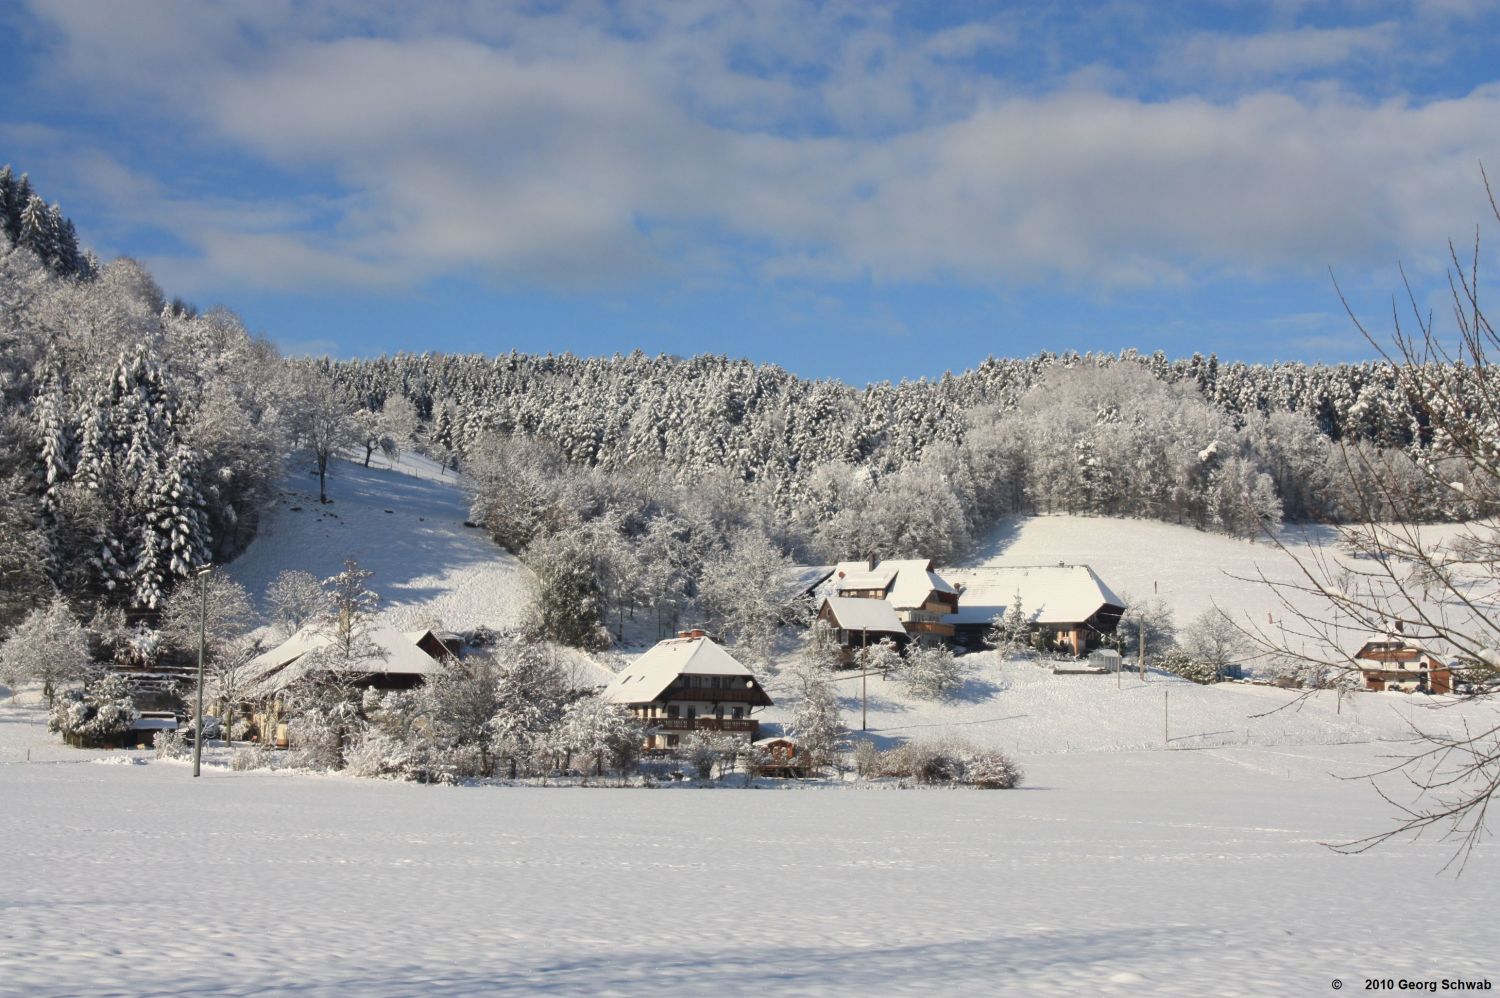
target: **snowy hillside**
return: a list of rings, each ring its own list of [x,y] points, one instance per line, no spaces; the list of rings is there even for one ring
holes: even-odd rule
[[[1018,517],[1005,520],[960,564],[965,567],[991,565],[1054,565],[1060,562],[1089,564],[1115,592],[1138,600],[1159,597],[1173,610],[1179,630],[1205,610],[1217,605],[1243,623],[1275,628],[1288,616],[1281,597],[1285,594],[1296,608],[1319,620],[1327,617],[1329,604],[1315,596],[1274,589],[1258,581],[1262,576],[1274,582],[1307,584],[1293,558],[1269,542],[1242,540],[1157,521],[1123,518],[1058,515]],[[1331,564],[1355,564],[1369,572],[1370,562],[1356,563],[1337,552],[1337,536],[1330,528],[1297,526],[1284,529],[1279,538],[1291,555],[1311,566],[1325,559]],[[1440,544],[1465,528],[1455,525],[1435,525],[1422,528],[1423,537]],[[1368,636],[1362,627],[1346,633],[1355,647]]]
[[[382,598],[382,619],[402,630],[436,624],[454,630],[515,625],[525,594],[524,570],[518,560],[492,543],[481,530],[467,527],[468,503],[453,477],[419,455],[403,455],[393,467],[378,453],[368,469],[351,461],[334,460],[327,483],[331,504],[319,505],[316,477],[303,471],[289,472],[274,510],[266,518],[254,543],[228,567],[231,575],[259,600],[280,571],[302,569],[321,579],[336,574],[347,556],[376,573],[370,583]]]

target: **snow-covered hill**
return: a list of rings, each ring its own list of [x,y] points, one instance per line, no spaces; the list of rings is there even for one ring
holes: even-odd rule
[[[332,503],[319,505],[316,477],[300,469],[288,472],[276,508],[269,513],[255,542],[227,569],[255,598],[263,600],[266,588],[282,570],[305,570],[320,579],[336,574],[347,556],[375,573],[370,586],[381,595],[383,621],[402,629],[439,625],[454,630],[515,625],[525,597],[525,571],[516,558],[493,544],[482,530],[465,527],[468,504],[454,477],[419,455],[403,455],[393,466],[377,454],[368,468],[350,461],[334,460],[326,486]]]

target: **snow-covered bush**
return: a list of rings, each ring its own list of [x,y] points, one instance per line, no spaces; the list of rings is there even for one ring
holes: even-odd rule
[[[180,759],[185,758],[191,754],[191,747],[186,737],[187,729],[183,728],[178,728],[170,731],[158,731],[153,738],[153,744],[154,754],[157,759]]]
[[[84,747],[97,746],[110,737],[122,734],[129,730],[139,715],[133,701],[132,691],[124,678],[117,674],[109,674],[83,688],[65,690],[55,700],[49,715],[48,727],[50,731],[62,734],[67,741]]]
[[[1197,657],[1187,650],[1180,648],[1172,648],[1156,657],[1155,664],[1164,671],[1196,683],[1205,685],[1217,682],[1220,676],[1219,669],[1214,663]]]
[[[531,771],[546,771],[551,764],[548,740],[561,721],[569,694],[561,669],[544,647],[532,644],[520,644],[506,650],[497,665],[494,690],[495,712],[488,722],[492,754],[507,776],[513,778]]]
[[[854,764],[857,775],[864,778],[880,775],[882,753],[873,741],[866,739],[861,739],[856,744],[854,750]]]
[[[276,758],[276,753],[267,747],[260,745],[250,745],[236,749],[231,756],[230,766],[233,771],[240,772],[260,769],[273,768],[273,764]]]
[[[412,746],[399,738],[378,729],[372,728],[363,732],[346,754],[345,769],[350,775],[369,778],[386,777],[409,779],[414,777],[415,761]]]
[[[882,753],[872,775],[893,776],[910,779],[919,784],[944,785],[965,785],[983,789],[1011,789],[1021,785],[1023,774],[1019,765],[998,750],[979,747],[957,739],[940,742],[917,742],[907,743]]]
[[[716,768],[721,779],[735,763],[745,745],[742,741],[726,734],[707,731],[699,731],[692,734],[675,754],[686,763],[699,780],[712,779]]]
[[[899,650],[889,638],[861,648],[857,654],[857,662],[862,671],[879,674],[883,679],[899,671],[903,664],[903,660]]]
[[[607,767],[624,777],[635,765],[643,751],[644,727],[625,706],[591,695],[576,699],[565,708],[556,734],[561,746],[569,757],[577,757],[582,766],[591,765],[600,776]]]
[[[966,664],[954,656],[948,646],[939,644],[931,646],[914,645],[907,650],[905,665],[901,671],[901,677],[909,693],[919,698],[934,700],[950,698],[963,684],[968,670]]]

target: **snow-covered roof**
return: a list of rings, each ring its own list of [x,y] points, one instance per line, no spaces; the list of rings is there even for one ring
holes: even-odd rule
[[[851,572],[838,577],[837,586],[838,591],[863,590],[876,590],[885,591],[890,588],[895,576],[895,571],[877,569]]]
[[[830,610],[836,626],[848,630],[863,630],[871,632],[905,634],[905,630],[894,609],[887,600],[881,599],[842,597],[825,597],[818,612],[826,607]]]
[[[276,693],[310,672],[303,660],[309,653],[334,644],[334,636],[319,625],[308,625],[291,636],[286,642],[257,656],[247,665],[247,674],[252,677],[249,687],[250,696]],[[443,665],[416,645],[411,635],[388,627],[373,627],[364,636],[386,654],[384,658],[362,659],[349,665],[344,671],[359,675],[429,676],[443,671]],[[326,658],[321,664],[323,668],[340,668]]]
[[[931,592],[956,593],[956,588],[934,570],[929,559],[889,559],[878,562],[872,569],[866,561],[841,562],[836,567],[832,575],[815,593],[820,596],[831,596],[851,590],[882,590],[895,609],[920,609]]]
[[[958,591],[949,581],[934,571],[930,560],[914,559],[910,560],[888,560],[880,563],[879,570],[891,568],[896,572],[895,585],[887,597],[896,609],[920,608],[932,591],[954,594]]]
[[[962,569],[945,569],[947,579],[964,587],[960,593],[958,614],[952,619],[955,624],[984,624],[1006,611],[1019,592],[1024,612],[1033,623],[1054,625],[1082,623],[1105,606],[1124,609],[1124,603],[1088,565],[1052,565],[1048,566],[992,566]]]
[[[747,689],[758,685],[752,673],[721,646],[709,638],[677,638],[661,641],[616,676],[601,694],[604,699],[621,704],[637,704],[651,702],[668,689],[679,675],[700,675],[742,677],[748,681]]]
[[[813,593],[821,588],[834,573],[837,566],[829,565],[795,565],[787,573],[788,585],[794,597]]]

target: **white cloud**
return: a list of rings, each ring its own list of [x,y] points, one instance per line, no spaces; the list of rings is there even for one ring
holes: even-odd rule
[[[153,261],[188,287],[411,284],[458,271],[505,283],[593,286],[670,273],[685,281],[738,264],[766,278],[870,275],[881,281],[962,280],[1001,286],[1052,280],[1087,286],[1171,284],[1201,272],[1249,274],[1382,262],[1433,247],[1472,224],[1479,206],[1478,161],[1500,162],[1500,91],[1485,87],[1453,100],[1368,102],[1332,85],[1285,94],[1260,84],[1215,102],[1191,96],[1141,98],[1107,90],[1110,73],[1076,76],[1064,91],[1022,92],[974,65],[975,56],[1004,60],[1017,38],[1005,24],[977,23],[913,38],[878,8],[765,4],[570,7],[533,16],[517,8],[402,7],[307,13],[300,5],[156,6],[162,24],[125,5],[42,7],[62,36],[55,85],[81,88],[136,114],[147,103],[166,120],[186,121],[205,146],[232,148],[294,176],[336,186],[343,196],[226,199],[167,193],[141,182],[132,211],[168,223],[193,253]],[[1258,78],[1334,64],[1391,44],[1390,28],[1292,30],[1235,41],[1198,35],[1176,51],[1220,75]],[[94,175],[100,189],[125,183],[101,165]],[[160,69],[181,46],[193,51]]]
[[[1210,32],[1196,33],[1168,50],[1162,57],[1162,71],[1170,76],[1208,77],[1235,82],[1280,77],[1341,66],[1352,60],[1384,56],[1401,43],[1401,27],[1393,21],[1368,26],[1331,28],[1300,28],[1247,35]]]

